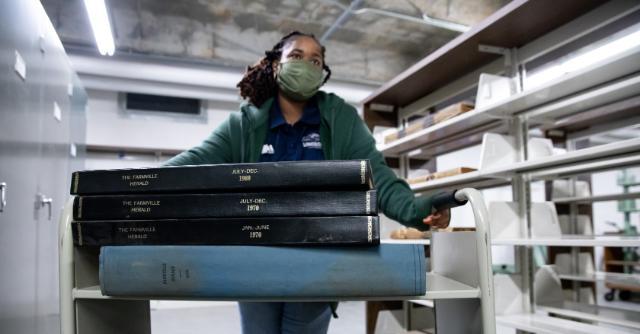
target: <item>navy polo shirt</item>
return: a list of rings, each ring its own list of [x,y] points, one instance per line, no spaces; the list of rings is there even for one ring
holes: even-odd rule
[[[293,125],[288,124],[284,118],[277,97],[275,97],[269,116],[270,128],[266,140],[262,148],[262,153],[260,157],[260,162],[288,161],[311,160],[324,160],[319,130],[321,117],[318,105],[315,97],[309,100],[304,109],[301,119]]]

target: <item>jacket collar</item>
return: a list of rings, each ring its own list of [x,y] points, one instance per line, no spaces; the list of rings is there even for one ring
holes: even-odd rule
[[[318,106],[316,97],[315,96],[307,102],[304,108],[302,116],[298,122],[309,125],[319,125],[321,120]],[[269,112],[270,113],[269,120],[269,128],[273,129],[285,124],[286,122],[281,110],[278,99],[273,98],[273,102],[272,107]]]

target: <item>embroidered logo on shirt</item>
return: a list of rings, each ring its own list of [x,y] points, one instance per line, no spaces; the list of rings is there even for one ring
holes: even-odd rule
[[[275,152],[275,151],[272,145],[268,144],[264,144],[262,150],[261,154],[274,154]]]
[[[322,145],[320,139],[320,135],[317,133],[312,133],[302,138],[302,144],[304,148],[321,149]]]

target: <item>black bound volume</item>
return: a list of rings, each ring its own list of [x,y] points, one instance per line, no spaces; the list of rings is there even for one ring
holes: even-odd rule
[[[111,220],[188,218],[278,216],[335,216],[358,215],[377,215],[377,201],[375,189],[366,191],[292,192],[230,193],[206,194],[167,194],[153,195],[149,194],[80,196],[75,197],[73,211],[74,220]]]
[[[301,161],[258,163],[179,166],[137,169],[95,170],[74,172],[72,176],[71,195],[119,194],[140,193],[199,193],[229,191],[254,191],[282,189],[315,190],[350,189],[373,189],[371,168],[368,160],[330,160],[326,161]]]
[[[379,245],[379,221],[377,216],[342,216],[340,217],[309,217],[227,218],[176,220],[87,221],[73,221],[72,226],[74,243],[79,246],[134,245],[229,245],[233,244],[252,245],[322,244],[327,245]]]

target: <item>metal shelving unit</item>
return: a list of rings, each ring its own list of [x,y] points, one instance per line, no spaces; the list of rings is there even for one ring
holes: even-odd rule
[[[612,87],[609,83],[603,87],[593,87],[621,77],[640,70],[640,63],[638,59],[640,52],[640,45],[605,61],[599,63],[592,68],[584,69],[556,79],[541,87],[519,93],[507,99],[483,108],[479,108],[412,134],[385,145],[379,145],[378,149],[387,156],[396,156],[438,142],[439,146],[455,135],[472,130],[480,126],[498,122],[502,119],[513,116],[541,105],[546,106],[527,114],[527,119],[534,120],[538,119],[548,121],[548,117],[559,118],[584,109],[590,105],[599,105],[609,100],[613,101],[636,95],[640,89],[640,75],[634,76],[620,80]],[[563,97],[564,103],[546,104]],[[567,108],[567,105],[580,105],[580,109],[573,108]],[[588,88],[593,88],[585,93],[576,93]]]
[[[455,102],[473,89],[481,72],[514,77],[519,84],[517,92],[509,98],[474,110],[385,144],[378,144],[378,149],[387,157],[400,159],[401,175],[408,176],[409,159],[432,159],[438,155],[480,144],[483,132],[507,134],[515,138],[514,150],[518,159],[515,163],[410,185],[415,193],[425,193],[448,188],[464,187],[487,188],[511,185],[514,200],[519,205],[518,222],[522,236],[515,238],[493,239],[492,246],[514,246],[517,272],[521,286],[522,314],[498,315],[498,323],[518,330],[539,333],[618,333],[626,331],[600,327],[597,323],[607,323],[633,330],[640,328],[640,319],[637,312],[626,314],[633,322],[620,321],[620,313],[595,306],[579,315],[580,305],[566,303],[566,313],[540,308],[534,302],[533,250],[537,246],[572,247],[576,259],[579,247],[640,247],[640,237],[605,235],[601,236],[565,235],[558,237],[531,237],[531,182],[573,177],[578,175],[640,165],[640,137],[579,149],[570,149],[568,153],[527,160],[527,145],[530,129],[538,129],[542,132],[577,133],[574,137],[568,136],[567,140],[589,135],[589,127],[605,132],[616,126],[640,125],[640,46],[636,45],[618,54],[571,73],[560,76],[532,89],[526,89],[527,63],[542,58],[552,61],[554,52],[580,38],[609,24],[640,15],[640,6],[636,1],[611,1],[583,12],[560,8],[570,12],[563,22],[548,20],[553,27],[544,33],[521,40],[517,46],[511,45],[513,34],[493,36],[492,46],[497,46],[503,57],[491,62],[475,62],[475,66],[457,66],[456,58],[482,58],[479,54],[488,49],[471,36],[482,31],[473,31],[465,40],[461,37],[400,75],[365,100],[365,117],[370,127],[377,125],[403,127],[411,116],[423,113],[438,105]],[[574,208],[579,204],[639,198],[639,192],[581,197],[575,196],[550,199],[557,204],[565,204]],[[564,281],[589,282],[606,279],[605,272],[587,276],[561,275]],[[515,20],[520,13],[514,7],[527,8],[533,1],[512,1],[510,11],[500,13]],[[491,17],[482,26],[488,30],[500,26],[501,17]],[[436,68],[440,59],[451,62],[448,77]],[[473,44],[477,51],[462,53],[456,48],[467,43]],[[384,114],[375,108],[380,104],[392,107],[393,113]],[[634,280],[638,275],[608,275],[617,279]],[[552,317],[547,314],[593,322],[588,324]],[[529,8],[531,17],[541,16],[539,24],[544,25],[544,15]],[[577,4],[573,0],[552,5]],[[516,24],[502,29],[519,29]],[[424,80],[424,86],[417,85],[418,80]]]

